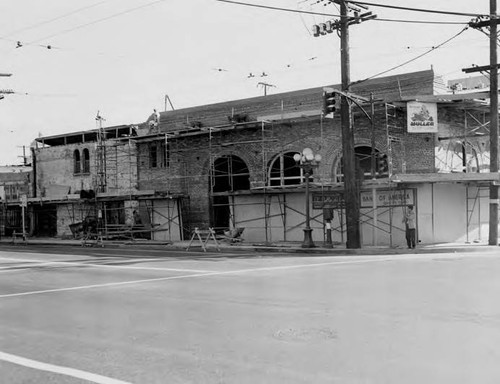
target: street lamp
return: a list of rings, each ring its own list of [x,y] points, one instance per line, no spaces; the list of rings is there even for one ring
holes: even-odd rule
[[[309,179],[313,172],[314,168],[318,167],[321,160],[321,156],[317,153],[316,156],[310,148],[306,148],[300,153],[296,153],[293,157],[298,166],[302,169],[304,173],[306,189],[305,194],[306,203],[305,210],[305,214],[306,218],[304,232],[304,240],[301,248],[311,248],[315,247],[314,243],[312,239],[312,230],[310,227],[309,197]]]

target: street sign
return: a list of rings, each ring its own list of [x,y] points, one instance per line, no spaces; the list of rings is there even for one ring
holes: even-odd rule
[[[345,204],[343,196],[343,192],[335,192],[330,191],[326,192],[313,192],[312,197],[313,209],[324,209],[329,208],[333,209],[344,208]]]
[[[404,206],[410,204],[415,205],[414,197],[413,189],[404,189],[382,190],[376,190],[376,207],[393,207]],[[371,208],[374,204],[373,199],[373,195],[371,191],[361,191],[361,197],[360,202],[362,208]]]
[[[376,207],[396,207],[411,204],[415,205],[413,189],[380,189],[376,191]],[[313,209],[325,209],[329,208],[338,209],[345,208],[345,202],[343,196],[343,192],[338,192],[329,191],[325,192],[312,192],[312,199]],[[374,205],[372,191],[361,191],[360,196],[360,204],[361,208],[372,208]]]

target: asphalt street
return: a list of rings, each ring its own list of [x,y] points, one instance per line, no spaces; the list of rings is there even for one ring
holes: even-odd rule
[[[192,383],[416,383],[500,383],[500,305],[500,255],[494,252],[344,256],[250,253],[206,253],[177,251],[67,247],[0,247],[0,383],[101,383],[105,384]]]

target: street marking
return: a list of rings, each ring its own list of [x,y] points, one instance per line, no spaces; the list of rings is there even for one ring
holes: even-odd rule
[[[96,288],[100,288],[120,286],[163,281],[202,277],[217,276],[267,271],[307,268],[335,265],[344,265],[368,263],[381,262],[392,260],[391,258],[377,258],[375,259],[356,260],[344,261],[339,261],[323,263],[303,264],[295,265],[270,267],[256,268],[228,271],[211,272],[174,276],[135,280],[119,282],[79,286],[62,288],[58,288],[35,291],[24,292],[0,295],[0,299],[5,298],[35,295],[49,293],[55,293],[59,292],[83,290]]]
[[[187,269],[175,268],[147,267],[120,265],[98,264],[92,263],[70,262],[64,261],[49,261],[30,259],[22,259],[16,258],[0,257],[0,260],[17,261],[21,263],[33,263],[32,265],[28,265],[20,268],[27,269],[45,265],[57,265],[84,266],[104,268],[124,269],[139,270],[167,271],[178,272],[190,272],[201,273],[214,272],[210,270]],[[11,267],[0,267],[0,272],[3,270],[15,270],[20,267],[9,266]],[[144,261],[144,259],[127,259],[126,263],[133,263],[139,261]],[[118,261],[122,262],[124,261],[120,260]]]
[[[3,361],[18,365],[37,370],[49,372],[61,375],[68,376],[84,380],[98,384],[132,384],[132,383],[107,377],[76,369],[55,365],[41,362],[3,352],[0,352],[0,361]]]
[[[32,262],[26,263],[24,262],[22,263],[5,267],[0,267],[0,273],[1,273],[24,270],[31,269],[37,267],[54,264],[51,262],[46,262],[40,263]]]

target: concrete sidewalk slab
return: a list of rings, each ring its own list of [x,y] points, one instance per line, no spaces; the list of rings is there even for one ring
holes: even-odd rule
[[[230,253],[235,252],[267,252],[305,254],[346,255],[368,255],[407,254],[469,252],[497,252],[500,257],[500,246],[491,246],[485,243],[453,243],[423,244],[414,249],[408,249],[404,247],[365,246],[360,249],[348,249],[344,246],[336,245],[332,248],[323,247],[319,245],[313,248],[302,248],[301,242],[280,242],[267,244],[261,243],[235,243],[219,242],[216,246],[213,242],[205,245],[207,251],[212,252]],[[180,241],[172,242],[145,240],[130,241],[104,240],[101,245],[105,248],[133,247],[135,248],[185,250],[204,252],[201,244],[193,244],[189,247],[189,241]],[[82,246],[82,240],[74,239],[42,238],[29,238],[26,243],[18,239],[14,242],[11,238],[0,239],[0,245],[61,246]]]

